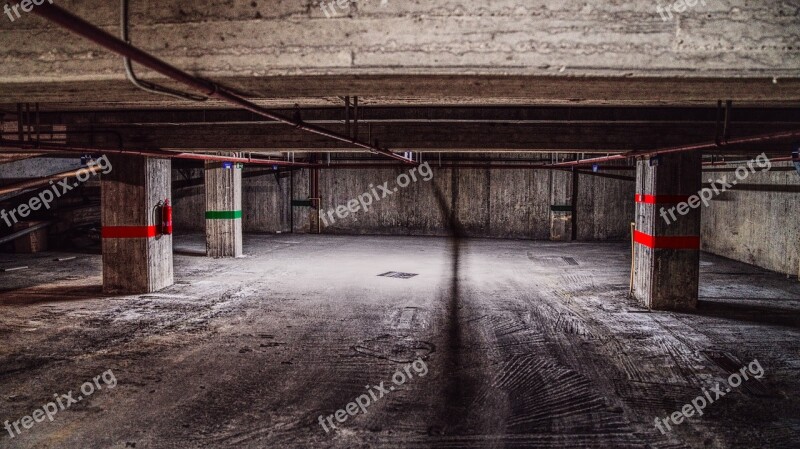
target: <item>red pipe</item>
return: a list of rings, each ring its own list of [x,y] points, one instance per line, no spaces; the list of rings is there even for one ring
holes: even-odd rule
[[[336,133],[314,125],[307,124],[300,120],[288,118],[270,111],[248,100],[213,82],[195,77],[129,44],[56,5],[45,3],[34,8],[34,13],[107,49],[149,68],[154,71],[196,90],[211,98],[220,99],[261,116],[289,125],[301,130],[320,135],[344,142],[366,149],[372,153],[385,156],[399,161],[409,165],[419,165],[415,162],[388,150],[362,142],[348,136]]]
[[[78,147],[35,144],[18,144],[10,145],[2,142],[0,149],[23,150],[38,152],[61,152],[87,154],[96,153],[114,154],[136,156],[170,159],[182,159],[225,162],[234,162],[252,165],[260,165],[294,167],[301,167],[305,168],[314,166],[311,164],[274,160],[219,156],[195,153],[181,153],[159,150],[134,150]]]
[[[800,131],[789,131],[785,132],[766,134],[729,140],[718,144],[714,142],[681,146],[655,150],[645,151],[631,151],[626,153],[567,162],[552,164],[553,167],[572,167],[612,161],[638,157],[649,157],[662,154],[668,154],[721,148],[732,145],[759,143],[782,139],[795,138],[800,138]]]
[[[517,169],[540,170],[570,170],[561,167],[557,167],[553,165],[525,163],[501,163],[479,162],[456,162],[448,161],[443,163],[431,162],[428,164],[433,168],[442,168],[493,169]],[[401,168],[404,166],[388,163],[351,163],[335,163],[328,165],[321,165],[317,168],[323,169],[342,168],[348,169],[359,168]],[[612,171],[616,170],[625,171],[633,170],[635,167],[625,166],[605,166],[600,168],[601,170]]]

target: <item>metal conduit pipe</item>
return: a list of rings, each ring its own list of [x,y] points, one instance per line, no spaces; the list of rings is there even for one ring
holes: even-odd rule
[[[213,82],[193,76],[129,44],[56,5],[47,2],[33,9],[34,13],[107,49],[200,92],[208,97],[222,100],[253,113],[294,127],[298,129],[348,143],[367,150],[374,154],[382,155],[409,165],[418,165],[416,162],[387,150],[323,128],[305,123],[300,119],[292,119],[272,112]]]
[[[75,177],[83,173],[89,173],[93,175],[102,170],[99,166],[92,166],[60,173],[45,177],[21,182],[0,187],[0,195],[17,192],[17,191],[31,189],[67,178]]]
[[[552,164],[555,167],[574,167],[618,160],[622,160],[631,158],[650,157],[662,154],[669,154],[723,148],[734,145],[760,143],[783,139],[800,138],[800,130],[796,131],[792,131],[773,133],[734,139],[730,139],[722,143],[712,142],[674,147],[647,151],[633,151],[620,154]]]
[[[133,85],[142,90],[151,93],[169,96],[174,98],[198,102],[208,101],[206,97],[189,94],[138,79],[135,74],[132,62],[130,58],[124,57],[123,59],[126,75],[128,79]],[[121,0],[120,22],[121,38],[124,42],[131,44],[131,40],[129,34],[129,0]]]
[[[751,161],[747,160],[739,160],[729,161],[721,160],[723,161],[708,162],[704,162],[702,166],[719,166],[724,165],[745,164]],[[792,161],[792,157],[790,156],[788,157],[770,158],[770,162],[783,162]]]
[[[45,222],[19,231],[4,237],[0,238],[0,244],[4,244],[15,240],[19,238],[39,230],[51,225],[51,222]]]
[[[59,152],[85,154],[98,153],[124,155],[171,159],[179,159],[241,163],[251,165],[263,165],[289,167],[299,167],[304,168],[313,167],[313,164],[283,161],[277,160],[259,159],[240,157],[231,157],[212,155],[197,153],[180,153],[161,150],[142,150],[120,149],[96,148],[78,147],[54,145],[16,144],[0,143],[0,149],[5,150],[40,152]]]

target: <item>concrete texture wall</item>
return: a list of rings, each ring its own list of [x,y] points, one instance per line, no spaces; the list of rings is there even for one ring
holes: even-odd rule
[[[205,198],[204,173],[203,169],[172,170],[173,200],[173,225],[176,232],[205,232]]]
[[[634,200],[635,190],[635,183],[603,178],[582,176],[579,183],[578,204],[578,240],[609,240],[630,238],[630,224],[634,219],[635,204]]]
[[[789,275],[800,276],[800,213],[800,194],[796,191],[800,183],[800,175],[795,171],[770,171],[752,174],[739,185],[744,189],[728,191],[717,197],[702,212],[702,238],[704,250],[719,255]],[[705,172],[704,180],[719,179],[724,174],[733,179],[733,173],[729,172]],[[779,189],[783,186],[795,187],[795,192],[769,191],[769,185]],[[773,167],[788,166],[783,163],[775,163]],[[753,190],[745,190],[750,185]]]
[[[327,73],[342,68],[385,73],[406,72],[413,67],[428,67],[446,72],[468,67],[489,73],[585,74],[589,73],[644,74],[654,68],[679,74],[699,72],[733,72],[741,74],[756,71],[782,76],[789,68],[795,77],[800,66],[800,29],[796,28],[800,7],[796,2],[751,2],[743,0],[704,1],[667,21],[655,10],[659,3],[651,0],[616,2],[501,0],[450,0],[434,2],[391,1],[382,6],[379,1],[355,1],[347,11],[328,19],[316,0],[249,1],[181,0],[167,2],[146,0],[131,2],[132,40],[139,46],[181,66],[208,76]],[[13,22],[5,18],[0,22],[1,82],[51,78],[121,77],[120,60],[61,29],[53,28],[31,12]],[[116,34],[119,21],[119,3],[97,0],[60,0],[57,4]]]
[[[244,172],[243,187],[243,227],[245,232],[291,232],[291,203],[292,175],[287,173],[277,177],[273,174],[253,176],[263,172],[263,168],[250,168],[246,167]],[[307,186],[307,178],[304,176],[305,181]]]
[[[342,219],[334,215],[322,232],[336,234],[447,235],[449,231],[447,223],[451,208],[455,205],[456,219],[467,236],[547,240],[551,238],[552,203],[551,188],[554,179],[551,172],[529,170],[433,169],[433,178],[427,182],[417,173],[418,180],[395,192],[398,176],[409,171],[405,169],[321,170],[320,189],[322,208],[328,211],[375,189],[381,199],[372,203],[369,212],[358,211]],[[246,169],[243,184],[243,225],[246,232],[290,232],[294,223],[294,232],[308,233],[310,207],[289,207],[292,189],[295,200],[308,200],[308,170],[297,171],[293,176],[294,188],[290,177],[277,178],[271,174],[248,178]],[[582,240],[607,239],[627,239],[634,208],[634,182],[581,175],[581,193],[579,200],[578,237]],[[175,224],[177,231],[202,231],[202,185],[198,194],[195,187],[176,194]],[[379,186],[388,181],[392,194],[383,199]]]

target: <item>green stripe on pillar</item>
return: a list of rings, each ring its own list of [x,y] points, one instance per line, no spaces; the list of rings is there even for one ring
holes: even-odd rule
[[[233,219],[238,219],[242,218],[242,210],[236,211],[206,211],[205,218],[214,220]]]

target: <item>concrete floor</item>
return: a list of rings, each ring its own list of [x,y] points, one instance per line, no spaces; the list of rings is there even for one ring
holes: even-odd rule
[[[717,257],[703,255],[700,306],[696,313],[649,313],[628,298],[629,246],[623,243],[566,244],[528,241],[382,237],[246,236],[244,259],[208,260],[202,235],[177,237],[175,261],[177,285],[158,293],[128,297],[102,297],[99,255],[81,255],[74,261],[54,262],[55,252],[25,257],[0,255],[0,266],[27,264],[31,269],[0,274],[0,420],[16,420],[107,370],[113,370],[117,388],[99,391],[12,439],[0,428],[0,447],[39,448],[237,448],[326,447],[349,448],[650,447],[655,448],[800,447],[800,285],[797,281]],[[754,358],[764,367],[764,378],[747,382],[664,436],[654,426],[654,418],[667,416]],[[331,415],[365,392],[365,385],[390,384],[394,371],[421,356],[430,371],[405,383],[327,435],[318,422],[318,415]],[[417,273],[410,280],[376,276],[387,271]]]

